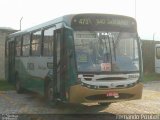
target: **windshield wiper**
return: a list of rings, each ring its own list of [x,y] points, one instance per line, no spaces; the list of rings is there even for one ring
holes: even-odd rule
[[[117,45],[116,41],[119,41],[118,37],[119,39],[119,33],[117,39],[118,40],[114,40],[112,36],[112,40],[113,48],[114,58],[116,62],[116,43]]]
[[[109,43],[110,54],[111,62],[111,72],[112,70],[112,52],[110,39],[109,34],[109,32],[107,32],[107,36]]]

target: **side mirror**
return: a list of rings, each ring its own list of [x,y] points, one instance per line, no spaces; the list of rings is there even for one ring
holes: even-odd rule
[[[137,35],[137,37],[139,41],[141,47],[142,45],[142,40],[139,35],[138,37]]]

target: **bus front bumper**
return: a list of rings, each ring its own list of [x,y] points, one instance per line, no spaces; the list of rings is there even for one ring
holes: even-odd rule
[[[80,85],[80,84],[72,86],[69,91],[69,102],[72,103],[89,103],[94,102],[92,103],[101,102],[116,102],[120,101],[129,100],[140,99],[142,97],[142,93],[143,85],[142,83],[139,83],[135,85],[135,86],[127,88],[108,89],[91,89]],[[118,93],[118,96],[107,96],[107,93]]]

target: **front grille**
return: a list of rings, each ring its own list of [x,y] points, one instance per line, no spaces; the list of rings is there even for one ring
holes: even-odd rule
[[[119,93],[119,98],[115,98],[112,96],[107,96],[104,94],[95,95],[89,96],[86,97],[87,100],[110,100],[123,99],[128,99],[134,96],[133,94],[121,93]]]
[[[122,85],[119,85],[115,87],[119,88],[124,88],[126,86]]]
[[[107,86],[103,86],[91,85],[84,83],[81,85],[91,89],[109,89],[111,87]],[[124,88],[124,85],[119,85],[114,88]]]
[[[84,74],[83,77],[94,77],[94,75],[90,74]]]
[[[119,77],[107,77],[105,78],[100,78],[95,80],[127,80],[127,78]]]
[[[109,88],[108,86],[99,86],[100,89],[104,89]]]
[[[101,85],[103,86],[94,85],[90,85],[85,83],[81,83],[82,86],[92,89],[113,89],[113,88],[112,86],[111,88],[108,84],[108,86],[105,86]],[[114,88],[119,88],[120,89],[132,87],[136,85],[136,83],[131,83],[133,84],[128,84],[127,86],[123,85],[118,85],[114,87]]]
[[[91,78],[83,78],[87,81],[91,81],[93,79]]]

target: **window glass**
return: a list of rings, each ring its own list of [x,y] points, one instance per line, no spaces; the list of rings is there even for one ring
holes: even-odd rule
[[[17,37],[16,38],[16,56],[20,56],[21,54],[21,36]]]
[[[47,28],[44,32],[44,36],[43,47],[43,55],[46,56],[52,56],[53,54],[53,45],[54,33],[54,29],[56,28],[53,27],[48,29]]]
[[[32,56],[39,56],[41,52],[41,43],[40,45],[41,41],[40,43],[41,37],[41,31],[36,31],[38,32],[34,32],[32,35],[32,44],[31,45],[32,49],[31,50]]]
[[[22,52],[23,56],[29,56],[30,46],[30,34],[26,34],[28,35],[24,35],[23,38],[23,43]]]
[[[135,72],[139,71],[139,59],[137,33],[126,32],[100,31],[75,31],[74,34],[74,41],[77,64],[77,67],[78,71],[83,72],[110,72]]]

